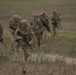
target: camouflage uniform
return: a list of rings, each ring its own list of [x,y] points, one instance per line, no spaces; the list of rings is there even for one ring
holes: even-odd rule
[[[41,36],[42,28],[42,24],[40,20],[41,19],[39,19],[37,14],[34,14],[33,19],[31,22],[32,28],[33,26],[33,31],[37,39],[38,47],[40,47],[41,41]]]
[[[16,15],[14,15],[12,19],[10,19],[9,23],[9,27],[12,34],[12,42],[11,46],[12,52],[13,52],[15,48],[15,45],[17,48],[18,46],[18,43],[17,46],[16,45],[15,37],[14,35],[16,30],[16,29],[20,28],[21,20],[20,16]],[[17,50],[18,50],[19,49],[17,49]]]
[[[50,29],[49,22],[48,17],[47,19],[47,14],[44,12],[43,12],[38,16],[40,16],[39,19],[40,19],[42,23],[43,31],[41,32],[41,36],[46,29],[48,32]],[[44,24],[45,24],[45,25],[44,26]],[[48,30],[48,29],[49,29],[49,30]]]
[[[51,17],[53,27],[54,37],[56,35],[56,31],[59,27],[60,23],[60,17],[56,10],[54,10],[53,12],[52,19]]]
[[[3,27],[2,24],[3,24],[0,20],[0,42],[3,41]]]
[[[17,40],[20,46],[24,53],[24,61],[25,59],[23,66],[23,72],[26,72],[26,64],[28,57],[29,53],[28,55],[28,49],[29,49],[31,45],[32,39],[31,40],[32,33],[28,25],[28,24],[27,20],[22,20],[21,23],[21,28],[17,29],[15,33],[16,40]]]

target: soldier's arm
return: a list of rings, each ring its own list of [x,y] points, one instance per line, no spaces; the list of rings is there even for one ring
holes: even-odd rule
[[[9,24],[8,22],[9,26],[9,30],[13,35],[14,33],[14,29],[12,25],[12,20],[9,20]]]
[[[1,26],[2,35],[3,33],[3,26],[1,24],[0,28]]]
[[[52,14],[51,21],[54,21],[54,16]]]
[[[30,39],[29,44],[32,45],[34,41],[34,33],[32,29],[29,30],[29,35]]]
[[[61,20],[60,15],[58,15],[58,20],[60,23]]]
[[[18,35],[18,31],[21,29],[19,27],[15,32],[15,37],[17,40],[22,39],[22,37]]]
[[[3,38],[4,30],[3,29],[4,29],[2,25],[2,38]]]
[[[51,20],[51,24],[54,25],[55,24],[54,17],[52,14]]]
[[[46,23],[48,27],[50,27],[48,18],[46,18]]]
[[[63,27],[62,28],[61,18],[61,14],[59,14],[59,18],[58,19],[60,28],[62,29]]]
[[[13,25],[13,21],[11,20],[10,19],[8,24],[10,29],[13,30],[14,30]]]
[[[39,18],[38,22],[39,28],[42,28],[42,23]]]
[[[1,37],[0,38],[3,39],[3,35],[4,31],[3,32],[3,27],[4,26],[0,25],[0,33]]]

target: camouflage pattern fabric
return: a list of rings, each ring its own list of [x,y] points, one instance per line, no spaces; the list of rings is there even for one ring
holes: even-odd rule
[[[61,21],[59,14],[57,12],[53,12],[52,18],[51,18],[53,29],[54,34],[53,32],[54,36],[58,35],[57,34],[57,29],[59,29]]]
[[[28,42],[31,45],[31,43],[30,43],[32,41],[31,35],[32,35],[32,33],[29,26],[28,26],[28,23],[26,23],[27,21],[26,20],[22,20],[22,23],[21,23],[21,28],[19,28],[15,31],[15,37],[19,44],[19,45],[23,51],[24,54],[24,63],[22,68],[23,68],[23,72],[25,72],[26,71],[26,66],[28,65],[26,64],[29,56],[29,50],[30,50],[30,48],[29,45],[27,43]],[[25,26],[28,26],[27,30],[24,29],[24,24]],[[23,38],[24,35],[26,38]],[[26,40],[25,42],[24,39]],[[23,26],[22,26],[23,25]],[[22,28],[23,27],[23,28]],[[26,41],[27,41],[27,42]]]
[[[12,35],[12,39],[11,46],[12,54],[15,50],[16,47],[17,50],[18,52],[18,45],[16,41],[15,37],[14,33],[15,34],[16,29],[20,28],[21,21],[21,17],[17,15],[14,15],[12,19],[9,20],[9,28]]]
[[[41,40],[41,33],[43,30],[42,24],[39,18],[36,19],[38,20],[32,20],[32,25],[33,27],[32,28],[35,35],[37,39],[38,48],[39,46],[40,48]]]

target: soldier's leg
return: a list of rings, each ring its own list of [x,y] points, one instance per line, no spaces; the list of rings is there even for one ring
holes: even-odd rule
[[[27,60],[29,56],[28,52],[27,51],[25,47],[25,49],[23,48],[24,55],[24,59],[27,63]]]
[[[41,31],[41,38],[42,40],[43,32],[43,31]]]
[[[53,34],[55,38],[56,35],[56,26],[53,26],[53,31],[54,33]]]
[[[26,74],[27,65],[27,61],[28,57],[29,56],[27,51],[25,47],[23,48],[24,56],[24,60],[22,70],[24,75],[25,74]]]
[[[45,30],[46,30],[44,26],[43,29],[41,32],[42,34],[41,35],[41,39],[44,38],[45,40]]]
[[[15,47],[17,51],[18,52],[19,52],[19,48],[20,46],[18,41],[15,41]]]
[[[15,40],[13,36],[12,38],[11,48],[12,54],[15,50]]]
[[[41,39],[40,41],[41,37],[41,34],[39,33],[36,34],[38,46],[39,48],[41,44]]]
[[[57,25],[56,30],[56,35],[58,38],[58,31],[60,27],[58,26],[60,25]]]

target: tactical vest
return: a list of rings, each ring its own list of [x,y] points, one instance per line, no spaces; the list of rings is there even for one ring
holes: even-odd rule
[[[52,22],[53,20],[52,24],[56,26],[59,24],[60,17],[57,15],[55,16],[54,14],[52,17]]]
[[[29,31],[24,31],[21,29],[19,29],[18,33],[17,31],[17,36],[25,37],[23,38],[27,40],[28,42],[29,40]]]
[[[37,20],[32,22],[34,27],[34,29],[39,29],[39,25],[40,21],[39,19]]]

